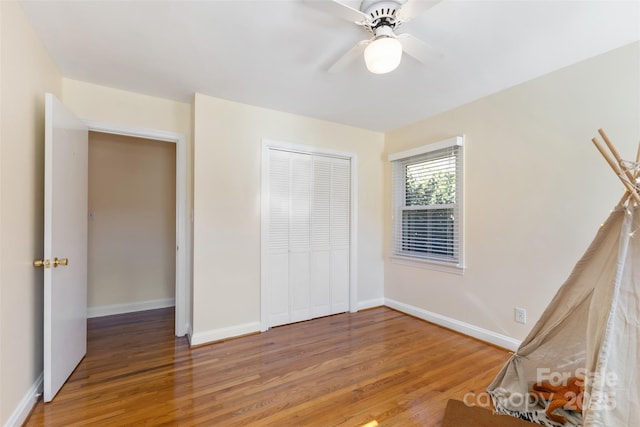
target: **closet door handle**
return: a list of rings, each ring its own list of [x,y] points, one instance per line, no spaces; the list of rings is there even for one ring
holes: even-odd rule
[[[50,260],[48,259],[37,259],[33,261],[33,266],[38,268],[42,267],[43,268],[50,268],[51,264]]]

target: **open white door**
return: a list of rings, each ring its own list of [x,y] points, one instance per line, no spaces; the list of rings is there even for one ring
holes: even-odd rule
[[[51,401],[86,353],[87,331],[87,238],[88,128],[62,105],[53,94],[45,94],[45,173],[44,228],[44,259],[38,263],[44,268],[44,402]]]

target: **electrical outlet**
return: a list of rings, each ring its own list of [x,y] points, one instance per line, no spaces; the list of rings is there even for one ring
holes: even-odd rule
[[[525,308],[515,307],[515,322],[521,323],[522,324],[526,324],[526,310]]]

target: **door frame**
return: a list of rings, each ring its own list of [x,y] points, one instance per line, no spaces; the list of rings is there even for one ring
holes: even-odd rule
[[[190,318],[189,290],[188,286],[189,280],[190,253],[187,244],[187,227],[188,223],[187,214],[187,160],[186,139],[184,135],[178,133],[166,131],[118,125],[104,122],[89,120],[83,120],[90,131],[125,136],[143,138],[172,143],[176,143],[176,222],[175,293],[175,335],[181,337],[190,332],[189,316]]]
[[[278,150],[311,155],[318,155],[346,159],[350,161],[350,199],[349,204],[350,208],[349,277],[349,310],[353,313],[358,311],[357,291],[358,287],[357,260],[357,244],[358,214],[357,210],[358,190],[357,184],[358,166],[357,154],[350,152],[335,150],[323,147],[304,145],[262,138],[261,152],[261,288],[261,332],[268,330],[267,313],[267,289],[268,275],[266,263],[268,247],[269,207],[268,199],[269,179],[269,150]]]

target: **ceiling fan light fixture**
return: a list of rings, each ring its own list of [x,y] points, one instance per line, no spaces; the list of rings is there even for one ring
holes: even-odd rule
[[[364,52],[364,59],[368,70],[375,74],[383,74],[388,73],[396,69],[400,65],[402,54],[402,45],[395,37],[385,36],[377,38],[367,45]]]

